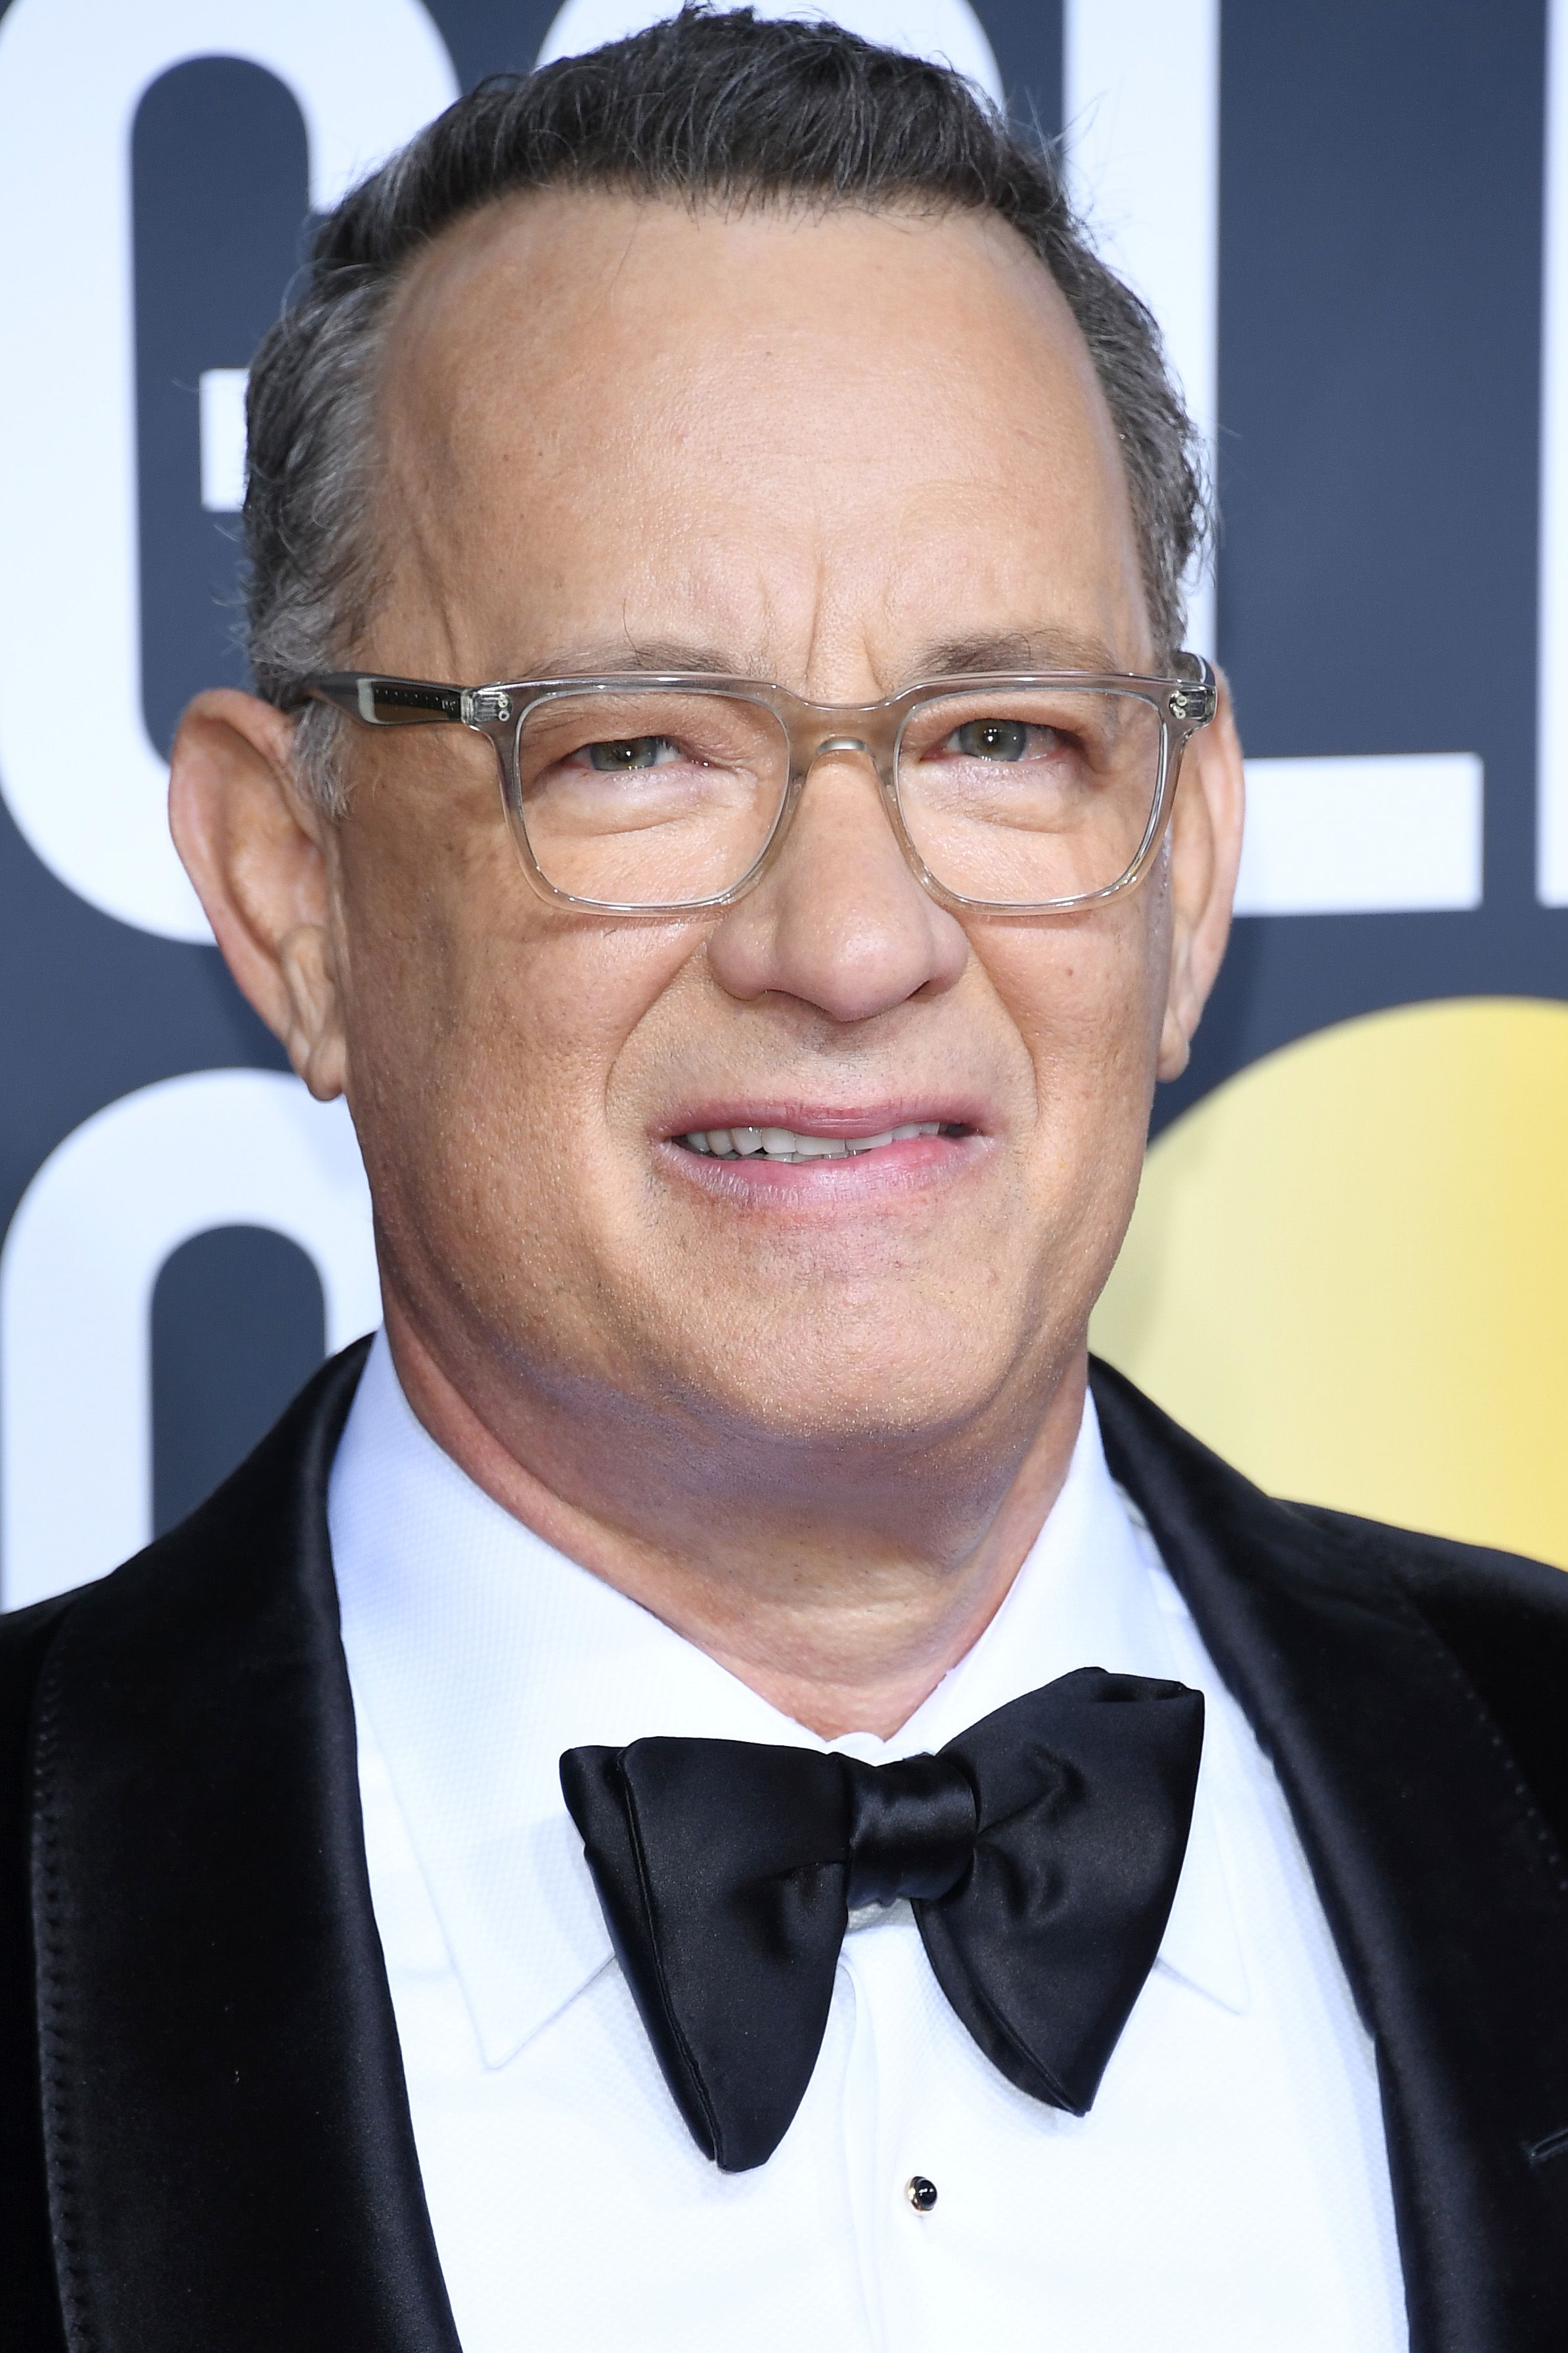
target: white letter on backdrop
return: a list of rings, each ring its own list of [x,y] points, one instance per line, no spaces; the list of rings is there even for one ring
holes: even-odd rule
[[[0,284],[6,290],[6,352],[0,384],[0,788],[35,853],[77,894],[118,919],[169,938],[211,938],[167,835],[165,765],[148,739],[142,716],[130,161],[135,108],[149,84],[180,62],[208,55],[246,59],[278,76],[300,104],[307,132],[312,206],[324,208],[458,94],[449,56],[421,0],[16,0],[0,21]]]
[[[757,0],[756,14],[762,18],[821,19],[840,25],[869,41],[945,63],[999,103],[1003,95],[999,72],[990,44],[968,0]],[[674,13],[674,0],[564,0],[546,35],[536,62],[541,65],[625,37]]]
[[[170,1255],[195,1234],[247,1224],[279,1231],[311,1257],[322,1283],[328,1351],[336,1351],[381,1319],[367,1187],[345,1105],[315,1103],[299,1081],[280,1073],[229,1069],[169,1079],[123,1097],[80,1125],[46,1161],[25,1193],[0,1254],[0,1546],[4,1607],[17,1608],[103,1574],[148,1541],[152,1531],[151,1310],[157,1276]]]
[[[1167,352],[1212,466],[1218,401],[1218,179],[1220,118],[1219,0],[1064,0],[1064,124],[1074,203],[1086,214],[1101,256],[1147,301],[1163,332]],[[1211,658],[1215,649],[1213,575],[1190,585],[1187,642]]]

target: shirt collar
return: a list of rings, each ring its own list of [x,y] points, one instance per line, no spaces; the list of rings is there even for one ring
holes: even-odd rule
[[[383,1755],[488,2064],[501,2066],[611,1959],[608,1934],[559,1784],[560,1754],[583,1742],[618,1746],[652,1734],[731,1738],[845,1751],[875,1762],[936,1748],[977,1719],[1069,1669],[1088,1663],[1165,1677],[1175,1671],[1140,1537],[1108,1472],[1090,1401],[1062,1492],[992,1625],[889,1742],[859,1734],[829,1745],[784,1715],[647,1611],[554,1549],[487,1496],[427,1435],[403,1397],[384,1333],[374,1345],[331,1474],[329,1524],[355,1711]],[[1233,2011],[1247,2007],[1246,1984],[1206,1786],[1213,1768],[1206,1752],[1188,1854],[1158,1965]]]

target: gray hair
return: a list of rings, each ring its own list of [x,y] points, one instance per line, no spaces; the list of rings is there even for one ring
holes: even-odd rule
[[[1196,435],[1166,368],[1158,327],[1143,304],[1097,257],[1068,203],[1052,151],[1019,135],[954,73],[820,22],[759,22],[749,8],[721,14],[691,7],[623,41],[522,76],[494,77],[457,102],[342,202],[318,230],[297,297],[264,339],[251,369],[247,412],[249,476],[245,508],[249,659],[259,693],[284,709],[302,709],[296,752],[303,773],[329,811],[344,806],[331,755],[339,714],[300,695],[303,675],[349,664],[371,618],[378,585],[374,530],[378,381],[393,296],[411,261],[456,221],[510,194],[552,188],[612,191],[731,209],[760,203],[994,213],[1020,234],[1061,289],[1089,347],[1122,449],[1151,621],[1163,658],[1181,643],[1184,573],[1205,542],[1209,520]]]

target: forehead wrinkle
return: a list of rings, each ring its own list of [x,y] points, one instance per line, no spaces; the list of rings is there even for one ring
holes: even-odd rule
[[[808,567],[809,580],[802,583],[806,594],[809,619],[801,661],[801,679],[807,681],[816,674],[818,662],[824,652],[824,638],[838,627],[838,617],[829,588],[827,551],[819,537]],[[771,608],[776,600],[764,590],[764,605]]]
[[[461,639],[458,585],[465,571],[460,560],[454,564],[453,519],[464,514],[465,494],[472,472],[453,443],[447,410],[403,356],[401,368],[389,368],[383,427],[385,457],[376,504],[384,522],[393,521],[395,553],[382,569],[384,586],[416,603],[421,621],[432,622],[450,661],[458,660]]]
[[[443,535],[427,518],[422,502],[404,499],[398,501],[401,508],[395,559],[384,576],[392,596],[384,594],[372,624],[385,617],[386,606],[402,596],[413,605],[416,627],[433,629],[442,649],[441,658],[449,666],[460,660],[457,586],[447,581]]]
[[[634,638],[629,634],[620,638],[574,641],[519,660],[507,678],[495,683],[519,683],[530,681],[628,674],[693,673],[752,678],[766,675],[731,649],[711,642],[658,638]]]

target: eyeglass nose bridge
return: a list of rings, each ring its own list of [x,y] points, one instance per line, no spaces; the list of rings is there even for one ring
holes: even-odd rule
[[[868,760],[886,796],[891,793],[899,730],[896,719],[890,725],[885,713],[846,710],[811,714],[804,725],[798,717],[788,727],[792,780],[797,791],[817,762],[826,757],[850,756]]]
[[[783,816],[784,827],[789,826],[811,771],[822,758],[847,755],[865,759],[869,764],[894,829],[908,854],[909,847],[898,811],[894,777],[898,725],[878,724],[883,714],[847,711],[831,715],[840,718],[839,729],[821,733],[822,719],[803,728],[798,722],[789,728],[790,777],[788,805]],[[844,718],[861,720],[865,733],[849,733],[841,726]],[[868,717],[874,723],[864,725]]]
[[[797,788],[819,759],[841,754],[867,758],[885,788],[889,786],[904,711],[900,705],[819,704],[780,694],[773,705],[788,736],[790,769]]]
[[[789,743],[789,783],[772,839],[747,883],[748,889],[775,864],[786,839],[793,834],[810,773],[822,757],[846,755],[863,757],[870,766],[888,824],[906,866],[919,887],[940,899],[943,893],[927,869],[910,835],[900,807],[896,781],[896,754],[902,713],[878,707],[862,712],[858,707],[822,712],[820,716],[808,706],[804,715],[792,713],[786,723]],[[818,733],[824,719],[831,715],[840,720],[840,730]],[[842,722],[858,720],[867,731],[862,733],[842,732]]]

